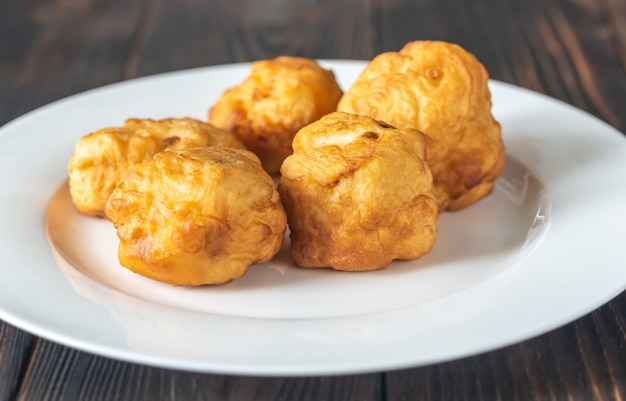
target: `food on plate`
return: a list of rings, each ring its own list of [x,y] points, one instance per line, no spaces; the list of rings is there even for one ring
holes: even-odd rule
[[[337,110],[366,115],[400,128],[414,128],[426,133],[428,161],[434,178],[435,194],[441,210],[457,210],[467,207],[491,193],[504,165],[504,148],[501,136],[501,127],[491,114],[491,96],[488,86],[488,74],[485,68],[472,54],[455,44],[437,41],[417,41],[408,43],[398,52],[382,53],[372,60],[340,100]]]
[[[152,279],[175,285],[193,286],[224,283],[243,276],[250,265],[269,261],[280,250],[286,228],[286,216],[272,178],[263,169],[257,157],[249,151],[218,146],[163,151],[151,159],[135,165],[108,199],[105,209],[107,217],[113,222],[120,240],[118,255],[121,264],[132,271]]]
[[[179,149],[198,146],[223,146],[244,148],[243,144],[232,134],[201,121],[189,118],[154,120],[153,119],[126,119],[124,126],[105,128],[81,137],[77,142],[68,164],[70,193],[77,210],[83,214],[95,216],[104,216],[104,205],[113,190],[122,180],[130,168],[138,163],[151,158],[158,152],[168,149]]]
[[[251,265],[268,261],[280,250],[287,225],[290,229],[290,252],[297,265],[306,268],[329,268],[346,271],[384,270],[393,260],[413,260],[429,253],[436,239],[439,212],[463,209],[490,194],[505,165],[500,123],[493,119],[487,69],[471,54],[456,44],[434,41],[409,42],[398,52],[382,53],[373,59],[344,94],[332,73],[313,60],[294,56],[252,62],[250,73],[241,83],[224,91],[208,112],[208,123],[188,118],[156,120],[128,119],[123,127],[106,128],[80,138],[69,161],[70,193],[78,211],[86,215],[103,216],[112,221],[120,241],[118,251],[120,263],[133,272],[168,284],[190,286],[225,283],[244,276]],[[276,187],[271,175],[281,173]]]
[[[435,241],[437,228],[438,206],[434,196],[432,176],[425,158],[426,136],[414,129],[397,129],[368,117],[338,112],[334,112],[303,128],[296,135],[293,142],[293,153],[283,161],[278,187],[288,218],[291,242],[291,254],[297,264],[306,268],[329,267],[338,270],[372,270],[385,268],[393,259],[415,259],[429,252]]]
[[[292,152],[291,143],[296,132],[304,126],[335,110],[342,93],[332,71],[324,69],[314,60],[296,57],[279,57],[274,59],[252,62],[250,74],[243,82],[225,91],[210,109],[208,115],[209,122],[221,128],[232,132],[252,151],[259,157],[265,169],[271,174],[278,173],[282,160]]]

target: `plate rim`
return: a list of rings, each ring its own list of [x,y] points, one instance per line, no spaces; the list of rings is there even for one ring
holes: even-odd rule
[[[572,321],[609,301],[623,291],[626,286],[626,274],[619,286],[615,286],[614,290],[595,297],[585,308],[569,314],[558,321],[548,321],[540,323],[534,330],[524,333],[523,338],[504,338],[499,342],[488,344],[476,344],[473,349],[439,358],[435,357],[426,358],[417,364],[412,357],[366,363],[329,366],[323,363],[312,364],[307,367],[300,366],[296,370],[286,365],[259,364],[247,367],[201,361],[189,361],[155,355],[84,340],[58,331],[37,323],[28,317],[16,315],[6,308],[0,295],[0,319],[21,329],[54,342],[84,351],[129,362],[156,366],[195,371],[234,374],[249,374],[263,376],[285,375],[294,376],[302,376],[363,373],[412,367],[455,359],[499,348],[538,335]],[[152,75],[114,83],[72,95],[37,108],[3,125],[0,129],[0,144],[13,138],[8,134],[23,122],[57,107],[62,107],[70,102],[80,101],[86,96],[96,96],[104,91],[111,91],[131,85],[175,78],[192,74],[205,74],[217,70],[233,68],[248,68],[249,62],[201,67]],[[623,138],[623,134],[607,123],[588,113],[561,101],[533,91],[503,82],[491,80],[490,84],[494,88],[500,88],[538,98],[590,121],[602,128],[602,135],[617,134]],[[355,60],[319,60],[327,66],[343,65],[362,68],[367,61]],[[510,272],[504,272],[503,281],[515,280],[518,270]],[[0,191],[0,200],[6,200],[7,193]],[[31,223],[42,222],[40,219],[31,219]],[[475,295],[476,289],[468,289]],[[45,229],[43,223],[40,228]]]

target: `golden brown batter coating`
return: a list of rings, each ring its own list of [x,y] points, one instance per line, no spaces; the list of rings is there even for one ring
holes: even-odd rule
[[[504,148],[501,138],[501,127],[491,114],[491,96],[488,86],[488,74],[485,68],[472,54],[455,44],[433,41],[416,41],[408,43],[398,52],[384,53],[373,59],[340,101],[338,110],[371,116],[397,127],[415,128],[425,133],[428,137],[427,147],[428,159],[434,178],[436,195],[441,210],[458,210],[470,205],[491,193],[504,165]]]
[[[243,144],[231,133],[224,131],[204,122],[189,118],[156,120],[146,119],[127,119],[123,127],[105,128],[84,136],[77,141],[74,152],[71,156],[68,164],[70,192],[77,210],[83,214],[95,216],[104,216],[104,205],[113,190],[122,180],[133,165],[151,158],[157,153],[166,149],[179,149],[198,146],[223,146],[244,148]]]
[[[277,173],[284,158],[292,153],[291,142],[296,132],[304,126],[335,110],[342,93],[331,70],[324,69],[311,59],[292,57],[279,57],[272,60],[265,60],[252,63],[250,74],[242,83],[225,91],[210,110],[208,116],[209,122],[219,127],[232,132],[239,137],[249,150],[253,151],[260,158],[265,169],[271,174]]]
[[[163,151],[151,159],[134,166],[122,182],[113,192],[106,204],[106,215],[115,225],[120,242],[118,253],[121,264],[134,272],[153,279],[175,285],[193,286],[224,283],[243,276],[250,265],[269,261],[280,249],[286,227],[286,216],[272,179],[263,169],[257,157],[249,151],[223,147],[201,147],[188,149]]]
[[[393,259],[415,259],[429,252],[436,238],[438,207],[433,192],[432,176],[425,158],[425,137],[421,132],[411,129],[395,129],[368,117],[335,112],[301,129],[296,135],[293,142],[294,153],[285,160],[282,166],[278,189],[286,211],[291,232],[291,254],[297,264],[303,267],[331,267],[337,270],[372,270],[385,268]]]

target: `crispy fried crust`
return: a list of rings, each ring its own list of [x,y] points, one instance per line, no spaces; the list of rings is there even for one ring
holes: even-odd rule
[[[304,126],[335,110],[342,93],[332,72],[321,67],[313,60],[294,57],[279,57],[272,60],[265,60],[252,63],[250,74],[242,83],[225,91],[209,111],[208,116],[209,122],[223,129],[233,132],[252,151],[260,158],[265,169],[271,174],[277,173],[284,158],[292,153],[291,142],[296,132]]]
[[[335,112],[301,129],[296,135],[293,142],[294,153],[285,160],[282,166],[278,189],[286,211],[291,232],[291,254],[297,264],[303,267],[331,267],[337,270],[372,270],[385,268],[393,259],[415,259],[429,252],[435,240],[437,227],[438,209],[434,196],[431,172],[425,160],[425,139],[421,132],[411,129],[395,129],[367,117]]]
[[[249,151],[222,147],[202,147],[188,149],[163,151],[151,159],[134,166],[123,181],[113,192],[106,204],[106,215],[115,225],[120,242],[118,254],[121,265],[141,275],[170,284],[191,286],[224,283],[243,276],[251,264],[267,262],[280,250],[286,226],[286,216],[272,179],[262,168],[258,158]]]
[[[70,192],[77,210],[83,214],[104,217],[104,205],[113,190],[123,179],[131,167],[138,163],[151,158],[157,153],[166,149],[179,149],[198,146],[225,146],[239,148],[244,148],[243,144],[232,134],[204,122],[189,118],[156,120],[146,119],[127,119],[123,127],[105,128],[82,137],[77,142],[68,164]]]
[[[438,41],[417,41],[408,43],[398,52],[384,53],[373,59],[342,98],[337,110],[370,116],[398,127],[406,127],[418,129],[428,135],[427,152],[435,183],[435,193],[441,210],[457,210],[469,206],[492,192],[494,182],[501,173],[504,163],[504,148],[501,138],[501,127],[491,114],[491,97],[488,87],[488,74],[485,68],[474,56],[457,45]]]

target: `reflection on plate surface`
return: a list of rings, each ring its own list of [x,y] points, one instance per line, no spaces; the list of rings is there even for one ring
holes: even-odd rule
[[[46,225],[51,244],[67,261],[63,266],[72,265],[79,272],[105,287],[147,301],[186,310],[227,316],[284,319],[301,319],[343,317],[370,314],[424,303],[466,289],[516,264],[536,243],[542,231],[548,227],[547,204],[541,184],[518,162],[510,158],[493,195],[464,211],[441,214],[439,225],[439,237],[431,253],[416,261],[395,261],[386,270],[370,272],[342,272],[325,269],[302,269],[295,266],[289,257],[287,236],[282,250],[271,262],[251,267],[245,277],[224,285],[189,288],[172,286],[147,279],[121,267],[117,258],[118,241],[112,224],[106,220],[80,215],[74,210],[67,185],[63,185],[52,199],[47,214]]]
[[[626,176],[626,141],[620,133],[593,117],[555,100],[499,82],[491,82],[495,117],[502,123],[508,164],[492,195],[468,209],[441,215],[437,242],[431,253],[416,261],[395,262],[385,271],[355,273],[295,268],[285,248],[272,262],[251,267],[246,277],[218,287],[176,288],[141,277],[119,266],[116,255],[117,237],[109,222],[76,214],[71,205],[67,188],[67,161],[78,137],[102,127],[120,125],[125,118],[204,117],[209,106],[224,89],[241,81],[249,70],[249,63],[191,70],[128,81],[70,97],[34,111],[0,128],[0,252],[5,260],[0,266],[0,318],[35,334],[86,351],[128,361],[187,370],[258,375],[292,375],[341,374],[403,368],[454,359],[504,346],[545,332],[586,314],[621,292],[626,286],[621,243],[626,236],[626,186],[620,184]],[[362,62],[323,61],[326,67],[333,69],[342,87],[347,88],[366,64]]]

